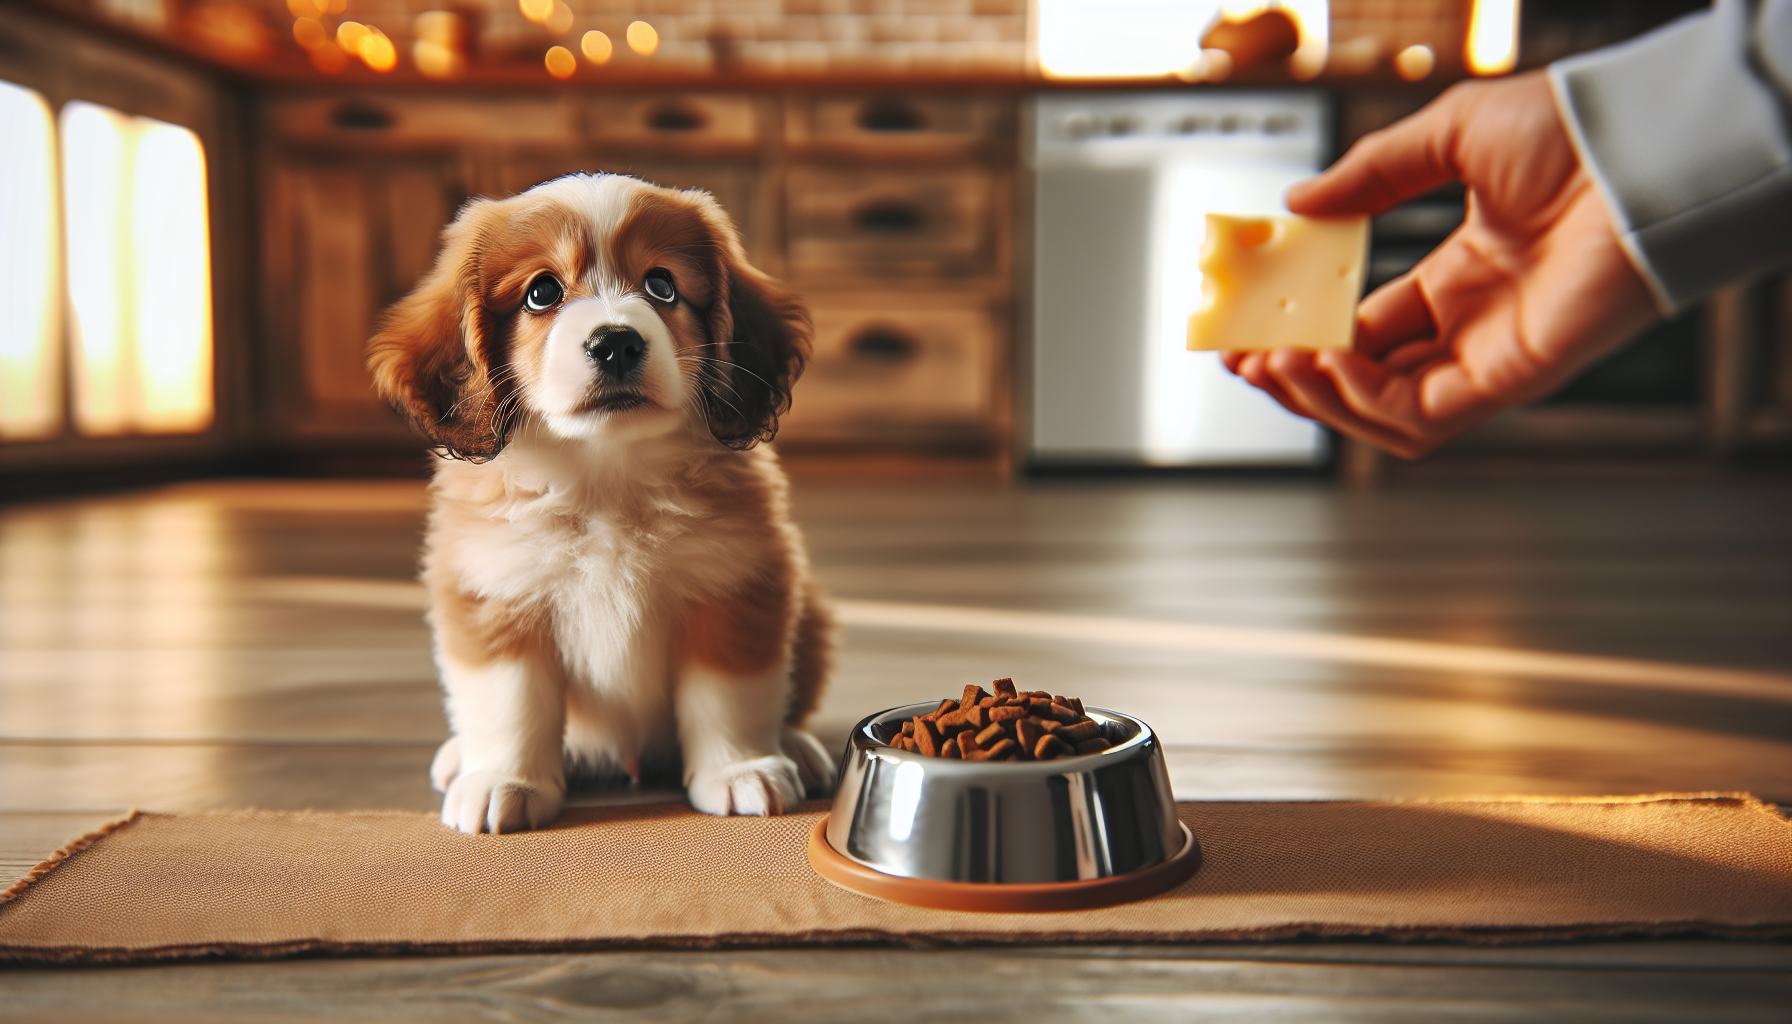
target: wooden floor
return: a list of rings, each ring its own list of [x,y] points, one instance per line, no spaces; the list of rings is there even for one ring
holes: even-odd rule
[[[1178,796],[1198,799],[1742,790],[1792,804],[1792,484],[1749,479],[1699,482],[1407,485],[1354,493],[1311,482],[798,483],[797,505],[818,571],[843,604],[841,670],[813,725],[832,747],[863,714],[1002,676],[1146,717],[1167,739]],[[412,580],[422,503],[415,483],[200,483],[131,495],[0,509],[0,874],[32,861],[103,814],[122,809],[434,807],[424,770],[445,729]],[[1785,1020],[1792,1001],[1792,946],[1685,941],[1499,949],[1358,944],[1038,951],[770,951],[203,964],[118,971],[0,971],[0,1019],[157,1021],[290,1018],[528,1020],[910,1020],[920,1008],[986,1019],[1256,1020]],[[1024,612],[986,628],[958,607]],[[990,976],[1025,981],[1024,1000],[986,983]],[[1137,622],[1212,626],[1166,636]],[[676,795],[583,792],[581,801]],[[1421,643],[1363,646],[1363,636]]]

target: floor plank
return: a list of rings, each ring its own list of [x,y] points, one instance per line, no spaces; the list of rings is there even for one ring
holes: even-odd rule
[[[1564,956],[1494,950],[1337,945],[1260,948],[1229,946],[1191,949],[860,950],[622,953],[185,965],[105,971],[16,971],[0,974],[0,1020],[128,1022],[239,1020],[643,1021],[832,1022],[843,1020],[902,1024],[935,1019],[1062,1022],[1127,1021],[1542,1021],[1779,1022],[1792,995],[1792,958],[1783,946],[1744,946],[1735,957],[1714,956],[1704,944],[1656,945],[1630,944],[1566,947]]]
[[[119,817],[116,812],[96,813],[73,812],[17,814],[0,813],[0,892],[28,873],[72,841],[91,834]]]

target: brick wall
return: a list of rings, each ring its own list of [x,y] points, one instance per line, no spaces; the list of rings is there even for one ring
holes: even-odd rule
[[[377,24],[397,41],[409,38],[412,19],[422,11],[446,7],[471,13],[480,23],[479,46],[486,58],[539,61],[541,52],[556,42],[577,50],[579,37],[591,29],[605,32],[616,45],[611,62],[619,71],[629,65],[687,72],[714,70],[773,75],[842,72],[892,73],[905,71],[1022,74],[1027,62],[1027,0],[564,0],[575,15],[570,29],[557,35],[523,17],[514,0],[493,0],[488,4],[455,4],[448,0],[351,0],[342,16]],[[636,19],[648,22],[659,34],[659,49],[649,58],[638,57],[622,43],[627,26]],[[272,14],[286,15],[280,0],[264,0]]]

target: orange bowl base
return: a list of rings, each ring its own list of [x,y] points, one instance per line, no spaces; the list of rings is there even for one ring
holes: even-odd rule
[[[926,908],[971,912],[1009,913],[1072,911],[1112,906],[1144,899],[1181,884],[1194,874],[1203,860],[1199,843],[1185,825],[1180,826],[1186,839],[1181,850],[1164,862],[1124,874],[1104,878],[1055,883],[1023,884],[948,882],[889,875],[858,863],[833,848],[825,836],[829,817],[824,816],[811,834],[807,856],[813,869],[829,882],[852,891],[893,902]]]

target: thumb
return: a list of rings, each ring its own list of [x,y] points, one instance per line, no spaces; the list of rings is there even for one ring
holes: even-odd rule
[[[1457,177],[1457,171],[1449,157],[1455,128],[1456,90],[1448,91],[1418,112],[1389,127],[1364,136],[1326,172],[1290,187],[1285,200],[1292,213],[1314,216],[1379,213],[1407,199],[1423,193]]]

